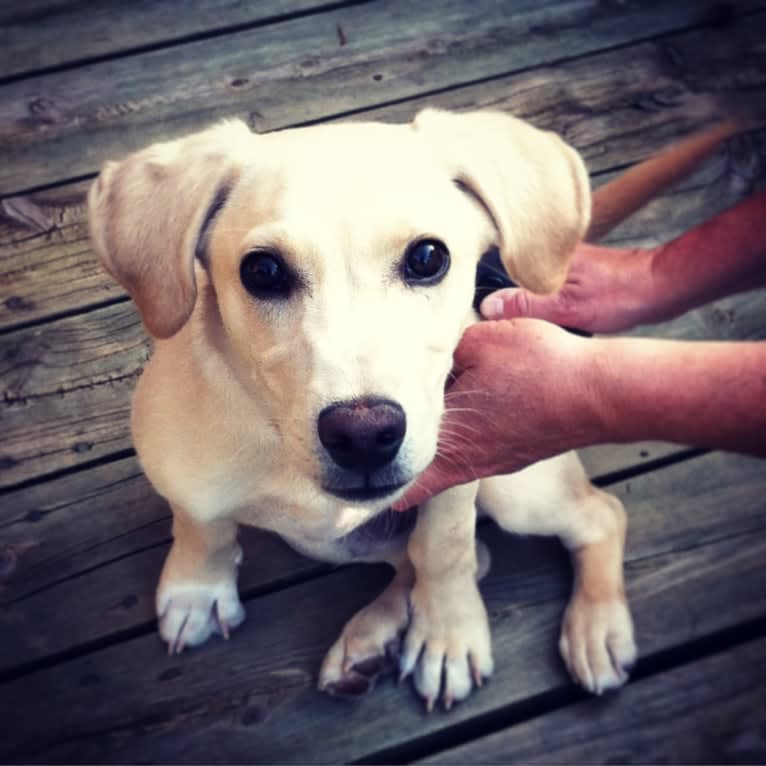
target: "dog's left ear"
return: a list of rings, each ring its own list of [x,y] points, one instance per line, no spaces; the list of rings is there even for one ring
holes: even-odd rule
[[[579,154],[554,133],[540,130],[523,121],[499,112],[483,111],[460,114],[428,109],[417,114],[412,127],[424,136],[445,163],[452,179],[478,200],[487,211],[497,232],[499,249],[503,262],[511,277],[522,286],[538,293],[549,293],[559,288],[565,279],[569,258],[588,227],[590,216],[590,188],[587,172]]]
[[[147,330],[154,338],[165,339],[179,331],[189,318],[196,302],[195,261],[202,252],[205,236],[237,176],[240,156],[255,138],[244,122],[230,121],[173,141],[158,143],[128,156],[120,162],[108,162],[91,188],[88,197],[91,236],[95,251],[104,267],[127,291],[135,301]]]

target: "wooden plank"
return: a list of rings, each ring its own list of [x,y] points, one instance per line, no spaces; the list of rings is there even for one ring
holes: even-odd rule
[[[170,511],[165,502],[151,490],[135,458],[129,458],[6,494],[0,498],[0,527],[2,534],[3,579],[0,583],[0,605],[7,606],[28,596],[50,588],[60,582],[142,550],[166,543],[170,537]]]
[[[131,447],[128,426],[129,396],[148,354],[148,345],[132,303],[119,303],[104,308],[0,335],[0,389],[3,393],[0,409],[4,436],[0,445],[0,487],[9,486],[34,477],[86,463]],[[679,190],[656,201],[630,223],[638,231],[654,231],[653,236],[661,236],[664,216],[674,228],[696,223],[738,199],[742,189],[731,187],[732,170],[723,153]],[[653,327],[650,333],[660,336],[705,337],[717,339],[763,337],[766,330],[766,292],[735,297],[699,310],[674,323]],[[612,462],[590,466],[593,475],[625,467],[637,452],[630,447],[613,452]]]
[[[552,62],[680,30],[710,19],[695,0],[604,5],[594,0],[519,0],[510,7],[495,0],[440,0],[439,5],[393,1],[356,6],[271,26],[10,83],[0,90],[0,194],[7,195],[95,171],[105,161],[154,141],[184,134],[223,116],[240,116],[261,132],[303,121],[316,120]],[[764,8],[764,0],[741,0],[736,7],[737,14]],[[340,26],[345,44],[338,39]]]
[[[388,121],[407,121],[420,109],[431,106],[458,111],[493,109],[506,111],[564,136],[583,156],[591,173],[598,173],[644,159],[659,148],[697,130],[703,123],[729,115],[728,98],[746,89],[742,100],[762,101],[766,87],[765,45],[766,15],[758,14],[730,20],[723,28],[717,26],[697,28],[655,39],[538,67],[534,69],[365,111],[364,118]],[[753,172],[742,162],[743,182]]]
[[[129,398],[148,355],[148,345],[140,320],[131,303],[122,303],[115,306],[2,336],[0,344],[4,368],[0,373],[5,400],[2,408],[3,436],[0,456],[0,485],[6,485],[52,471],[77,465],[129,448]]]
[[[281,16],[303,11],[320,11],[330,3],[313,0],[260,0],[256,3],[243,3],[236,0],[198,0],[192,5],[182,0],[135,0],[129,4],[116,3],[111,0],[91,0],[87,2],[67,0],[32,0],[21,7],[14,3],[0,4],[0,78],[26,76],[36,70],[69,65],[82,60],[125,53],[134,49],[176,43],[191,36],[219,34],[232,27],[268,23]]]
[[[0,629],[4,634],[0,672],[145,624],[154,622],[154,593],[171,538],[169,506],[151,489],[135,458],[130,458],[2,496],[0,504],[0,529],[3,535],[0,550]],[[295,553],[275,535],[251,528],[243,528],[240,536],[246,555],[239,574],[242,594],[278,587],[290,579],[325,571],[326,566]],[[58,608],[63,604],[81,602],[81,593],[88,593],[87,601],[76,610]]]
[[[443,93],[371,111],[364,117],[393,121],[405,121],[426,104],[460,111],[486,107],[506,109],[567,135],[586,156],[591,172],[599,172],[643,158],[675,138],[693,130],[714,112],[716,93],[743,81],[756,93],[765,86],[766,68],[743,72],[742,57],[757,61],[766,36],[756,36],[751,19],[744,19],[722,34],[708,28],[667,37],[662,44],[645,43]],[[122,295],[122,290],[98,267],[90,248],[84,200],[89,183],[81,182],[0,201],[0,329],[78,309],[96,306]],[[720,172],[728,176],[724,204],[730,204],[764,175],[766,150],[762,133],[730,144],[729,149],[718,158]],[[612,237],[646,241],[653,230],[660,236],[678,222],[664,210],[665,218],[637,218]],[[697,51],[704,51],[716,66],[700,70]],[[690,212],[685,207],[681,220],[688,223]],[[290,106],[290,93],[285,93],[284,109]],[[668,67],[668,57],[679,64]],[[651,219],[651,230],[644,226]]]
[[[125,297],[125,292],[100,266],[91,248],[87,217],[86,194],[91,182],[79,182],[35,195],[0,200],[0,330],[24,322],[37,321],[74,310],[93,307]]]
[[[761,638],[691,664],[630,685],[618,695],[591,699],[416,762],[437,764],[566,763],[766,763],[766,740],[763,735],[764,713],[766,709],[766,639]]]
[[[8,606],[53,590],[62,583],[113,565],[117,562],[148,550],[161,549],[159,555],[165,555],[170,538],[171,514],[166,502],[152,489],[135,456],[0,495],[0,606]],[[247,544],[259,550],[257,567],[266,567],[290,576],[297,571],[296,562],[304,559],[286,548],[281,559],[263,553],[266,545],[255,538],[266,537],[258,533],[253,537],[248,528],[243,528]],[[269,585],[262,577],[252,578],[247,574],[249,565],[247,560],[242,570],[242,584],[245,589]],[[131,593],[140,587],[114,575],[106,575],[107,581],[121,584]],[[139,622],[151,617],[147,611],[137,618]]]
[[[649,470],[654,463],[674,456],[678,457],[683,452],[689,451],[687,447],[670,443],[655,441],[648,441],[625,444],[602,444],[580,449],[578,453],[589,477],[598,480],[625,469]]]
[[[493,627],[498,670],[492,683],[450,713],[427,716],[415,696],[390,682],[381,683],[375,694],[351,706],[320,696],[312,687],[321,656],[349,614],[380,588],[385,577],[377,567],[355,567],[249,602],[251,617],[228,644],[220,641],[181,657],[166,658],[155,636],[140,637],[0,685],[0,701],[7,735],[0,744],[0,757],[5,761],[105,762],[168,761],[334,762],[354,760],[423,735],[436,733],[473,717],[569,684],[554,648],[569,576],[553,546],[531,539],[506,538],[495,545],[495,569],[484,586]],[[710,455],[632,481],[631,530],[628,537],[627,585],[636,618],[639,642],[644,656],[766,614],[766,546],[762,465],[753,459]],[[701,522],[699,513],[711,493],[715,495],[703,513],[710,523]]]
[[[0,597],[0,605],[9,605],[51,589],[59,584],[148,550],[160,549],[160,555],[164,555],[170,540],[170,511],[166,503],[149,485],[136,458],[131,457],[2,495],[0,506],[0,527],[2,531]],[[261,542],[273,536],[243,528],[248,543],[259,551],[254,565],[259,570],[272,567],[292,577],[306,560],[280,544]],[[244,589],[269,585],[261,574],[251,576],[246,565],[242,571]],[[279,558],[267,552],[268,547],[284,549]],[[126,582],[110,576],[111,582]]]

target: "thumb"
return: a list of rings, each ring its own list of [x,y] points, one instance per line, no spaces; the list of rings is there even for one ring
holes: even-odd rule
[[[523,317],[542,319],[557,323],[563,321],[563,307],[559,292],[548,295],[538,295],[521,288],[505,288],[492,293],[483,300],[480,307],[480,312],[485,319],[493,320]]]
[[[414,485],[398,500],[392,504],[392,508],[397,511],[403,511],[422,503],[434,495],[439,493],[460,482],[462,478],[455,475],[454,467],[452,471],[442,458],[438,454],[434,461],[416,481]]]

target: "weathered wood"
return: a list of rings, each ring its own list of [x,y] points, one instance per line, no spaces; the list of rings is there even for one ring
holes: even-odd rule
[[[56,586],[63,582],[145,551],[161,547],[164,553],[170,540],[170,511],[165,501],[151,488],[136,459],[131,457],[5,494],[0,500],[1,560],[0,605],[8,605]],[[275,546],[284,550],[277,565],[268,549],[272,544],[259,541],[273,536],[259,533],[255,536],[248,534],[246,542],[258,551],[254,565],[260,569],[272,567],[283,575],[290,575],[304,559],[280,544]],[[246,566],[242,570],[246,590],[264,584],[261,575],[251,577]],[[115,576],[111,582],[121,582]]]
[[[0,663],[0,674],[14,667],[154,621],[154,596],[161,568],[170,543],[170,508],[149,486],[134,457],[5,495],[0,500],[0,627],[4,637]],[[325,571],[328,567],[299,555],[272,534],[249,528],[243,529],[240,537],[246,553],[239,580],[242,593],[274,588],[294,577]],[[80,604],[76,610],[59,608],[63,604]]]
[[[148,357],[148,342],[144,335],[141,322],[131,303],[122,303],[115,306],[2,336],[0,356],[3,360],[2,385],[4,400],[2,407],[3,434],[0,455],[0,483],[5,485],[51,471],[76,465],[129,448],[129,398],[142,367]]]
[[[0,328],[4,329],[20,323],[49,318],[58,314],[94,307],[126,296],[124,290],[102,269],[91,248],[85,198],[90,183],[80,182],[35,195],[0,200]]]
[[[570,60],[560,61],[525,71],[364,111],[364,120],[405,121],[422,108],[433,106],[451,110],[494,109],[507,111],[542,128],[557,131],[583,155],[591,173],[602,172],[616,166],[624,167],[646,157],[676,140],[699,129],[705,122],[730,115],[730,99],[744,88],[743,100],[754,104],[763,99],[766,86],[766,16],[761,14],[733,20],[724,27],[702,27]]]
[[[495,0],[443,0],[437,5],[394,1],[352,7],[270,26],[6,84],[0,91],[0,194],[7,195],[95,171],[105,161],[154,141],[184,134],[223,116],[241,116],[258,131],[271,130],[300,121],[316,120],[556,61],[676,31],[711,19],[695,0],[604,5],[593,0],[522,0],[510,7]],[[738,14],[764,8],[764,0],[740,0],[733,11]],[[762,24],[761,15],[755,15],[752,25]]]
[[[493,627],[497,671],[494,681],[448,715],[427,715],[412,693],[386,682],[359,704],[347,705],[322,697],[312,688],[320,658],[348,615],[381,587],[385,575],[375,567],[354,567],[249,602],[250,617],[228,644],[218,641],[181,657],[166,658],[155,636],[137,638],[0,685],[0,700],[6,731],[13,733],[0,741],[0,757],[6,761],[104,762],[166,761],[333,762],[353,760],[423,735],[436,733],[472,717],[569,684],[554,648],[568,580],[567,566],[556,566],[555,548],[536,540],[507,539],[494,545],[495,569],[484,586]],[[644,656],[763,615],[766,609],[766,537],[764,533],[764,478],[757,461],[730,456],[710,455],[654,473],[633,483],[630,496],[644,499],[631,509],[631,530],[628,539],[627,587],[633,606]],[[676,507],[657,510],[662,498]],[[698,516],[710,493],[719,493]]]
[[[0,608],[0,628],[3,632],[3,651],[0,657],[0,673],[105,639],[113,639],[123,631],[141,629],[156,635],[155,595],[161,571],[169,547],[170,521],[166,518],[152,524],[152,530],[158,538],[164,531],[164,539],[144,549],[138,548],[115,560],[105,562],[95,570],[90,570],[59,580],[49,588]],[[239,576],[240,593],[245,597],[255,591],[273,590],[283,587],[292,580],[326,573],[332,567],[300,556],[274,535],[247,528],[241,535],[246,557]],[[61,608],[65,604],[78,604],[77,609]],[[252,617],[258,619],[256,610]],[[115,512],[107,508],[103,512]]]
[[[624,444],[607,444],[588,447],[577,451],[588,475],[593,479],[600,480],[622,470],[629,469],[639,470],[643,467],[647,469],[656,461],[666,459],[673,455],[677,457],[688,449],[684,447],[670,443],[651,441]]]
[[[417,762],[434,764],[585,763],[654,764],[665,763],[683,764],[766,763],[766,740],[763,729],[766,706],[766,639],[762,638],[628,686],[619,694],[600,699],[591,699],[426,758]]]
[[[167,543],[170,537],[170,511],[165,502],[151,490],[135,458],[129,458],[2,495],[0,499],[0,556],[3,560],[0,605],[7,606],[32,594],[47,590],[61,582],[143,550]]]
[[[714,113],[716,93],[741,83],[757,94],[766,79],[766,68],[750,64],[743,72],[742,57],[747,55],[749,62],[758,61],[765,36],[755,35],[752,20],[745,18],[722,34],[710,28],[670,36],[661,43],[645,43],[433,95],[423,99],[392,105],[367,113],[364,118],[405,121],[426,104],[460,111],[486,107],[505,109],[531,119],[535,124],[564,133],[583,153],[592,172],[601,172],[642,158],[691,130]],[[88,184],[82,182],[0,201],[0,329],[48,317],[58,312],[94,307],[122,295],[120,287],[97,266],[89,244],[84,199]],[[738,187],[743,194],[764,175],[766,164],[763,136],[753,136],[730,144],[717,160],[728,169],[727,203],[736,198]],[[649,232],[669,233],[669,222],[677,223],[665,208],[663,219],[638,218],[614,236],[646,239]],[[716,64],[698,72],[699,51],[705,51],[705,60]],[[651,223],[651,229],[636,230],[637,222]],[[284,93],[284,109],[290,108],[290,93]],[[299,121],[303,112],[297,111],[290,119]]]
[[[267,23],[281,16],[302,11],[320,11],[330,3],[317,0],[260,0],[256,3],[243,3],[236,0],[207,0],[195,3],[192,10],[184,0],[135,0],[128,4],[104,0],[34,0],[23,4],[7,3],[0,5],[0,78],[30,74],[36,70],[67,65],[87,59],[125,53],[132,50],[176,43],[191,36],[218,34],[232,27]]]

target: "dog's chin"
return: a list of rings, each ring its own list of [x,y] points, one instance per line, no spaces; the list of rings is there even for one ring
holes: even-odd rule
[[[349,503],[375,506],[379,508],[384,507],[387,500],[389,505],[400,495],[413,479],[409,472],[394,464],[372,472],[354,472],[334,466],[325,470],[321,484],[323,490],[334,497]]]

